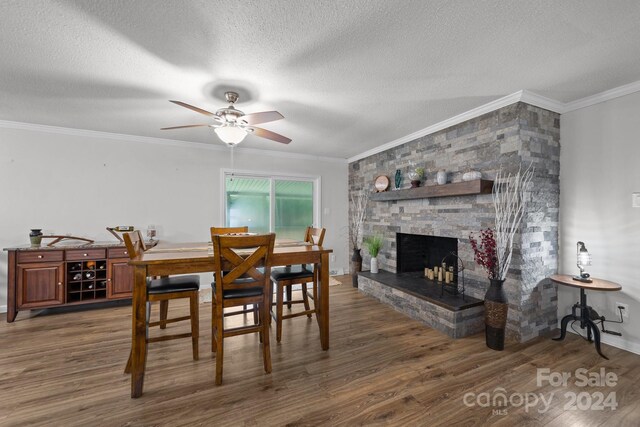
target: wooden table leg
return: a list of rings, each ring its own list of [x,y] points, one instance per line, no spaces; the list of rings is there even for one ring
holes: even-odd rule
[[[146,344],[146,286],[147,270],[145,265],[135,266],[133,295],[132,302],[132,336],[131,359],[131,398],[141,397],[143,390],[144,374],[146,362],[146,355],[147,351]]]
[[[321,313],[316,313],[316,315],[320,317],[320,335],[322,350],[329,350],[329,253],[322,253],[320,267],[319,288],[318,301],[313,303],[317,303]]]

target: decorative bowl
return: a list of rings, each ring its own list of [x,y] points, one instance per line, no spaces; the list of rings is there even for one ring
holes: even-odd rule
[[[481,172],[477,171],[468,171],[463,174],[462,179],[464,181],[470,181],[474,180],[481,179],[482,175]]]

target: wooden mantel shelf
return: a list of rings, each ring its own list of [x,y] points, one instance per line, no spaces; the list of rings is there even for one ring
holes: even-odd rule
[[[438,197],[463,196],[467,195],[488,194],[492,193],[493,184],[492,180],[477,179],[477,180],[440,185],[433,185],[415,188],[388,191],[371,194],[370,200],[381,201],[387,201],[416,199]]]

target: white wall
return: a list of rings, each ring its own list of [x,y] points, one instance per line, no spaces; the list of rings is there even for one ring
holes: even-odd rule
[[[45,232],[60,234],[69,233],[102,241],[115,239],[105,230],[106,226],[133,225],[144,230],[149,224],[156,224],[159,239],[176,242],[209,240],[209,226],[222,225],[220,168],[230,168],[229,150],[217,150],[201,144],[160,144],[109,138],[97,133],[88,133],[81,135],[54,133],[48,131],[6,128],[0,126],[0,180],[2,187],[0,198],[0,249],[29,243],[28,235],[30,228],[43,228]],[[279,157],[270,154],[242,151],[238,149],[235,154],[235,169],[317,176],[321,176],[322,198],[322,226],[326,227],[325,246],[333,249],[337,259],[329,268],[348,271],[347,214],[347,161]],[[0,308],[5,312],[7,284],[7,254],[0,252]]]
[[[640,208],[631,208],[631,193],[640,191],[640,91],[633,94],[564,114],[561,118],[561,150],[560,257],[560,273],[573,274],[577,273],[576,260],[576,241],[584,241],[592,257],[592,266],[586,270],[594,276],[622,284],[622,292],[588,292],[588,304],[611,320],[619,317],[613,305],[617,302],[629,304],[630,318],[622,325],[606,324],[608,328],[624,333],[621,338],[603,333],[603,341],[619,347],[640,353]],[[570,306],[580,298],[577,289],[560,286],[559,293],[558,313],[559,319],[570,311]]]

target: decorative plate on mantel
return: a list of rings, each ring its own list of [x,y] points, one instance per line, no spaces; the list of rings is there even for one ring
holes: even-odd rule
[[[386,176],[382,175],[377,177],[374,182],[374,186],[375,186],[377,192],[383,192],[387,190],[390,184],[389,178]]]

